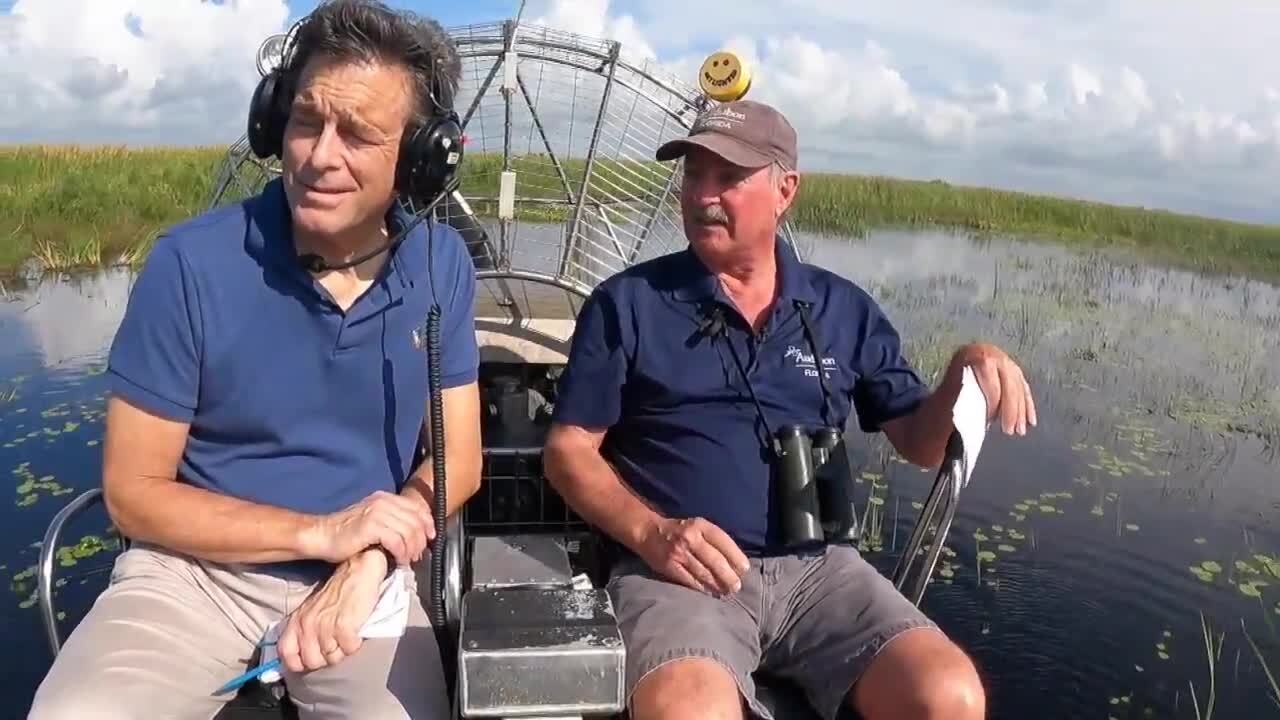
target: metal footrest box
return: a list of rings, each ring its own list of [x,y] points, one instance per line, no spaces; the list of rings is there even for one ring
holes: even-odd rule
[[[509,588],[505,589],[472,589],[463,598],[459,641],[458,690],[461,716],[469,718],[504,718],[621,713],[624,705],[625,651],[609,595],[602,589]]]

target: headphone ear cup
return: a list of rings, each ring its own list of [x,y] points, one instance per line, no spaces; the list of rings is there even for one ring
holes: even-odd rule
[[[273,69],[260,80],[251,98],[248,120],[247,136],[251,150],[260,160],[274,156],[278,158],[282,155],[283,132],[287,119],[287,114],[282,107],[279,96],[282,85],[280,72]]]
[[[397,168],[397,186],[400,192],[415,200],[429,200],[447,188],[457,174],[463,157],[462,128],[455,113],[449,113],[446,117],[438,119],[426,126],[416,126],[405,135]]]

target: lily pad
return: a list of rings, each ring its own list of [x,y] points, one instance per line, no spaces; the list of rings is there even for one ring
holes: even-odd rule
[[[1200,580],[1207,583],[1211,583],[1215,580],[1215,575],[1199,566],[1192,566],[1188,569]]]

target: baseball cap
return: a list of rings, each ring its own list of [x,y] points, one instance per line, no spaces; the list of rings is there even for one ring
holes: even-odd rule
[[[715,106],[699,115],[686,137],[671,140],[659,147],[655,156],[658,161],[669,161],[683,156],[692,146],[700,146],[719,155],[729,162],[744,167],[762,167],[776,161],[792,171],[797,168],[796,132],[784,116],[773,107],[756,101],[740,100]]]

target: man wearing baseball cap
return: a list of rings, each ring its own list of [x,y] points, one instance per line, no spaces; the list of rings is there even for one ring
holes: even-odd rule
[[[924,718],[963,720],[985,716],[982,681],[968,656],[858,554],[847,526],[797,537],[785,520],[785,502],[779,498],[779,438],[799,426],[806,434],[825,427],[841,432],[852,414],[863,432],[884,432],[902,457],[926,468],[941,464],[964,366],[971,367],[1005,433],[1023,435],[1037,416],[1021,369],[1000,349],[981,343],[958,348],[938,387],[929,389],[902,355],[899,334],[876,302],[853,282],[799,260],[777,232],[799,189],[796,130],[779,111],[760,102],[740,101],[713,107],[697,119],[688,136],[666,143],[655,152],[659,161],[684,160],[680,199],[689,248],[632,266],[599,284],[580,312],[543,459],[548,478],[575,512],[616,541],[620,553],[609,587],[627,648],[628,703],[633,719],[772,717],[754,692],[758,669],[794,682],[824,719],[852,709],[865,720]]]

